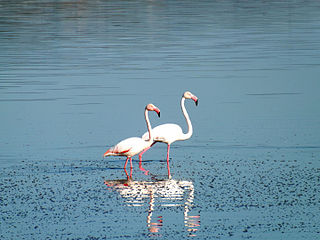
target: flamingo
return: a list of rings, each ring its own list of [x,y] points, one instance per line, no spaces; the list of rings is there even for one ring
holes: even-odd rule
[[[104,153],[103,157],[110,156],[127,156],[127,158],[124,166],[124,170],[126,171],[126,167],[129,159],[130,159],[130,167],[132,170],[132,157],[147,148],[150,147],[153,142],[152,131],[151,126],[148,115],[148,111],[155,111],[158,115],[160,118],[160,112],[159,108],[158,108],[152,104],[148,104],[145,108],[145,113],[144,111],[145,119],[147,124],[148,132],[148,136],[144,139],[137,137],[131,137],[123,140],[114,146],[109,149]],[[144,171],[146,171],[141,167],[139,168]]]
[[[193,134],[193,130],[191,122],[188,114],[185,107],[185,99],[192,99],[195,103],[197,107],[198,103],[198,98],[190,92],[186,91],[183,95],[181,99],[181,107],[182,111],[187,123],[188,129],[187,133],[184,133],[179,125],[170,123],[160,125],[154,128],[153,127],[152,133],[154,142],[139,154],[140,164],[141,166],[142,156],[150,147],[151,147],[157,142],[162,142],[167,144],[167,162],[168,174],[169,178],[171,177],[169,163],[169,156],[170,146],[173,142],[178,141],[186,140],[190,138]],[[146,132],[141,138],[145,140],[148,139],[148,132]]]

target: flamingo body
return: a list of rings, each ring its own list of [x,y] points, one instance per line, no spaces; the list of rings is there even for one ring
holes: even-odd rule
[[[163,124],[156,127],[152,129],[153,136],[153,141],[158,142],[163,142],[169,144],[170,144],[178,140],[178,139],[183,137],[183,133],[182,129],[179,125],[170,123],[166,124]],[[148,132],[146,132],[142,137],[142,139],[147,140],[148,140]]]
[[[137,154],[143,150],[151,145],[153,143],[148,142],[148,141],[138,137],[132,137],[125,139],[120,142],[114,146],[109,149],[104,155],[105,156],[124,156],[131,157]]]

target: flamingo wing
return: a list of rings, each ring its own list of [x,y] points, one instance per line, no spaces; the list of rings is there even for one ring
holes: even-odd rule
[[[119,152],[117,148],[116,150],[115,147],[116,146],[112,147],[105,152],[104,155],[104,156],[111,155],[126,155],[124,154],[130,151],[130,149],[125,150],[121,152]]]
[[[175,141],[179,139],[179,138],[183,133],[183,132],[180,126],[176,124],[162,124],[152,129],[152,133],[154,141],[166,142],[166,143]],[[142,137],[142,139],[147,140],[149,139],[149,135],[147,131]]]
[[[146,148],[151,145],[151,144],[141,138],[136,137],[132,137],[123,140],[116,145],[112,148],[111,147],[111,152],[116,155],[121,155],[132,156],[140,152]]]
[[[135,141],[135,137],[130,137],[132,138],[128,138],[123,140],[114,146],[113,151],[113,152],[121,154],[119,153],[126,153],[130,151],[130,150],[134,145]]]

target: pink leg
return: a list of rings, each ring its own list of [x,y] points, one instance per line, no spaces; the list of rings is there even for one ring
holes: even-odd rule
[[[139,161],[140,159],[139,164],[139,169],[144,172],[145,176],[146,174],[147,176],[149,171],[144,169],[142,166],[142,155],[152,147],[156,142],[153,142],[150,147],[147,148],[142,151],[139,155]]]
[[[169,162],[169,158],[170,144],[168,144],[167,149],[167,162],[168,174],[168,178],[171,179],[170,169]]]
[[[142,165],[142,154],[150,148],[150,147],[146,149],[140,154],[139,155],[139,161],[140,159],[139,164],[139,169],[144,172],[145,176],[146,174],[147,176],[149,171],[143,168]]]
[[[127,157],[124,167],[125,170],[128,162],[129,158],[129,157]]]
[[[132,162],[132,157],[130,157],[130,169],[132,170],[133,167]]]
[[[124,168],[125,173],[127,177],[127,180],[129,180],[129,176],[127,172],[126,168]]]
[[[132,178],[132,167],[130,170],[130,177],[128,174],[126,168],[124,168],[125,173],[127,177],[127,181],[128,180]]]
[[[129,176],[126,169],[127,164],[129,159],[130,159],[130,178],[132,178],[132,158],[127,157],[124,167],[124,170],[126,174],[128,180],[129,180]]]

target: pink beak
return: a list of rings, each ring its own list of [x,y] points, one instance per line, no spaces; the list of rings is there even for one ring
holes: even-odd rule
[[[159,109],[155,107],[154,110],[158,115],[159,118],[160,116],[160,110]]]
[[[197,107],[198,103],[198,98],[197,97],[193,95],[191,98],[193,99],[191,100],[194,100]]]

